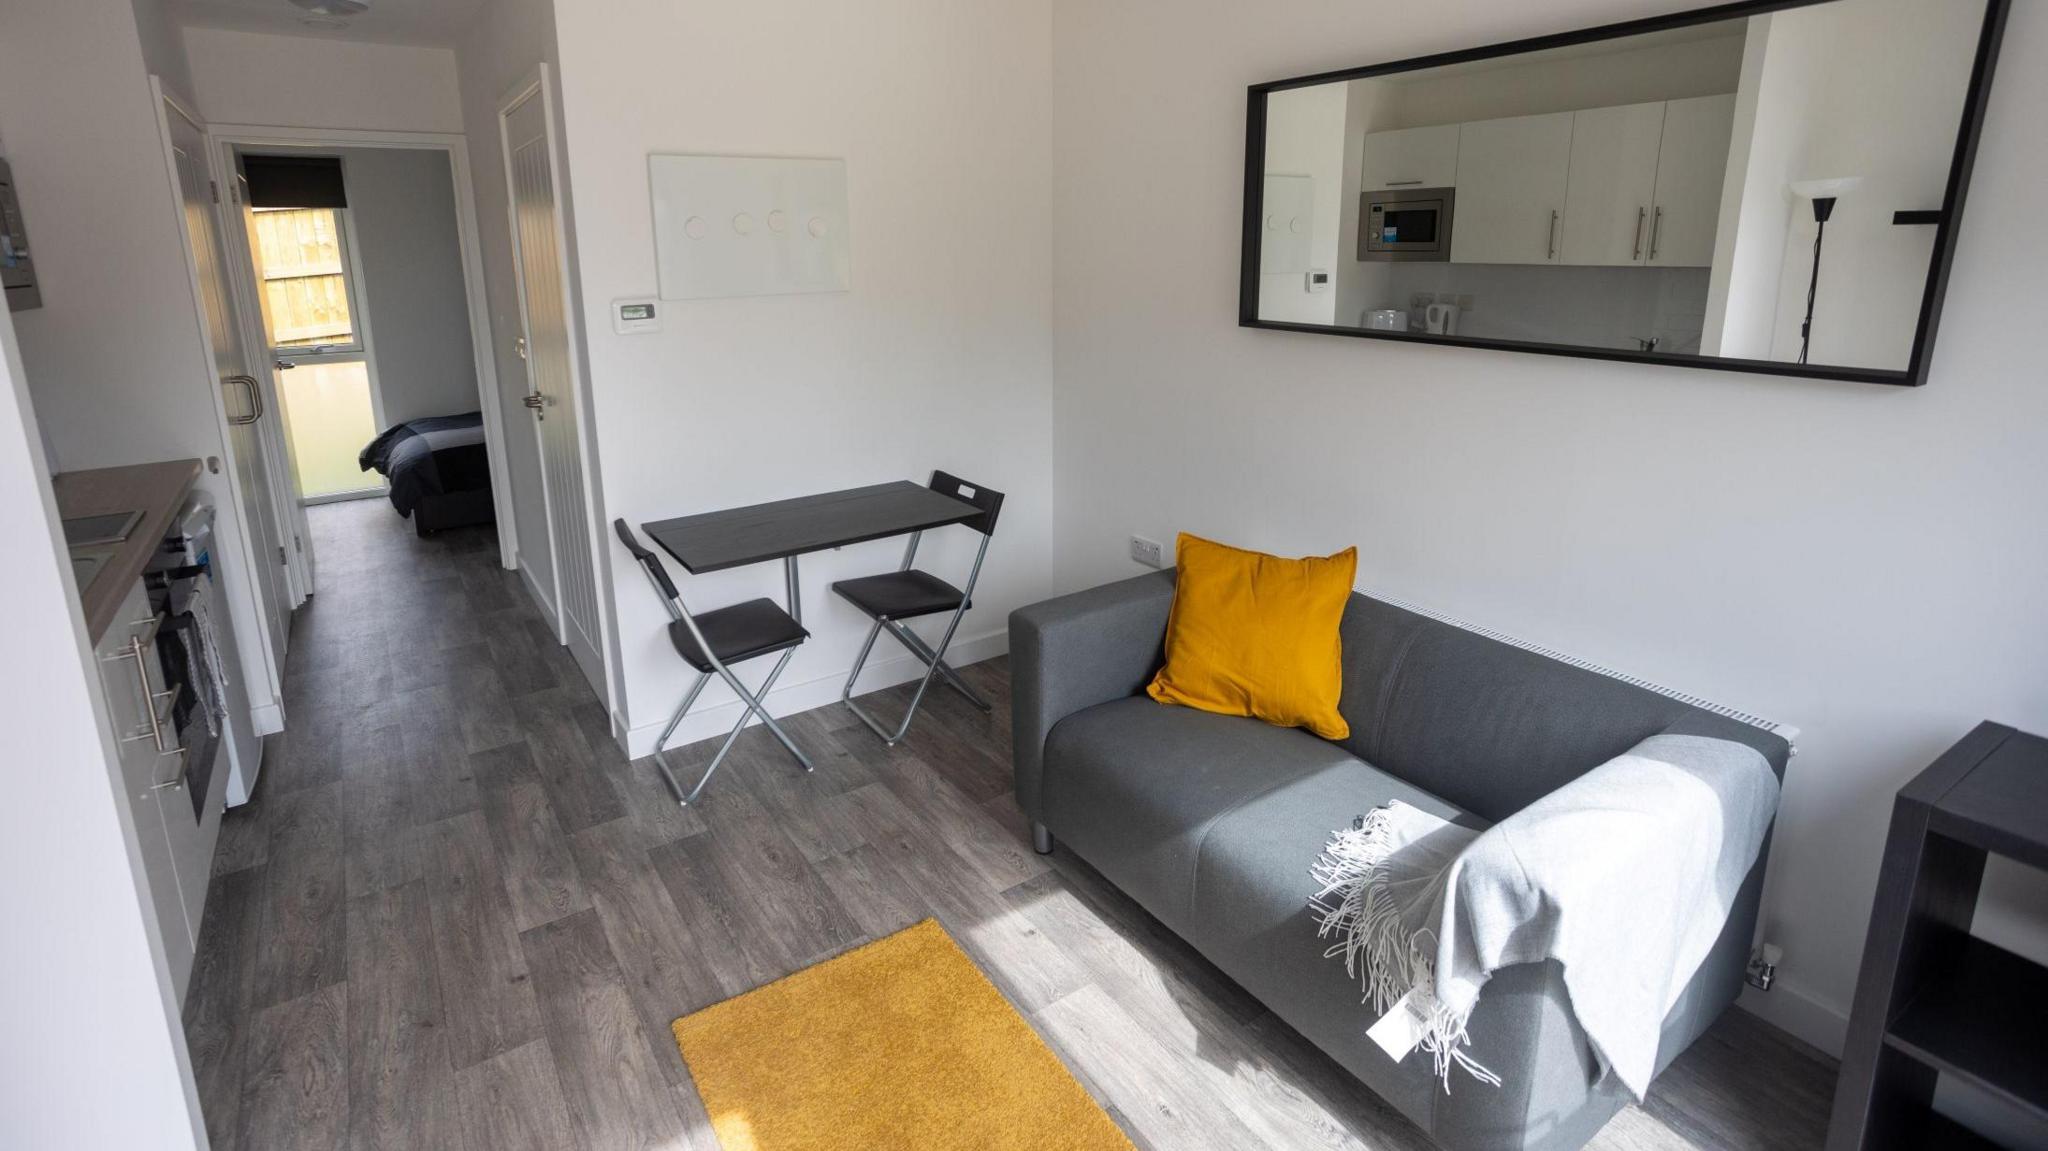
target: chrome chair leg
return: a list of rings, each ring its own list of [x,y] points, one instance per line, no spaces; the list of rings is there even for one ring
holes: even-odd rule
[[[710,673],[700,673],[693,683],[657,739],[652,755],[667,785],[680,804],[685,804],[701,787],[694,789],[686,796],[676,777],[664,757],[664,752],[669,739],[710,680]]]
[[[983,712],[992,711],[992,705],[970,686],[951,665],[947,663],[907,626],[898,621],[889,621],[891,634],[927,664],[936,663],[939,674],[950,686]]]
[[[876,620],[858,655],[842,691],[842,702],[850,701],[859,676],[878,636],[886,625],[890,634],[928,666],[936,663],[938,673],[946,683],[984,713],[992,711],[992,704],[974,690],[953,667],[942,659],[907,626],[895,620]]]
[[[937,645],[929,646],[899,621],[878,619],[865,644],[842,693],[845,705],[888,746],[893,746],[905,736],[935,675],[943,671],[948,682],[984,711],[991,710],[990,705],[964,683],[942,658],[969,606],[988,547],[988,537],[984,534],[959,603]],[[877,635],[885,623],[893,635],[926,664],[926,670],[901,721],[892,732],[852,699],[852,689]],[[910,550],[905,553],[904,569],[908,568],[917,543],[914,536]]]
[[[888,746],[893,746],[904,738],[933,679],[944,664],[941,655],[948,645],[966,609],[965,599],[954,614],[938,646],[926,663],[926,670],[901,721],[892,732],[851,697],[852,678],[849,679],[843,703]],[[858,675],[859,667],[857,663],[854,674]]]
[[[785,650],[774,668],[756,692],[750,692],[728,671],[720,667],[728,683],[749,707],[741,722],[742,728],[752,716],[758,716],[774,737],[790,752],[806,773],[814,772],[814,766],[808,757],[788,735],[761,702],[761,697],[767,694],[795,653],[795,647]]]
[[[873,624],[858,654],[842,692],[842,702],[850,700],[857,680],[883,626],[883,620],[877,619]]]
[[[681,806],[688,806],[694,802],[722,764],[737,739],[755,716],[759,716],[777,740],[792,753],[806,772],[815,770],[810,761],[767,712],[759,699],[772,689],[773,684],[790,661],[795,648],[784,651],[774,668],[756,692],[749,692],[728,669],[714,663],[716,669],[739,696],[745,707],[741,716],[719,747],[695,785],[685,791],[664,756],[667,741],[711,677],[711,673],[701,673],[657,741],[653,756],[664,780]]]

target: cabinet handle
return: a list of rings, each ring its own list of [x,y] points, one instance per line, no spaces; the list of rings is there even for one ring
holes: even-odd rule
[[[149,738],[160,753],[168,750],[155,703],[156,695],[148,676],[143,637],[138,634],[130,639],[130,647],[138,679],[148,725],[147,732],[129,738],[123,742]]]
[[[1660,206],[1656,208],[1651,230],[1650,249],[1649,257],[1652,262],[1658,258],[1663,210]]]
[[[189,749],[181,746],[166,754],[172,755],[177,760],[177,769],[171,778],[151,783],[150,792],[181,789],[186,779],[185,765],[189,756]]]
[[[1642,257],[1643,229],[1647,213],[1647,208],[1639,207],[1638,218],[1635,230],[1632,260],[1640,260]]]
[[[1418,178],[1416,179],[1409,179],[1391,180],[1385,181],[1384,187],[1420,186],[1424,181]]]
[[[157,615],[145,620],[130,621],[129,626],[147,629],[137,633],[131,639],[139,639],[144,645],[152,642],[165,619],[164,615]],[[112,654],[101,657],[104,662],[112,662],[136,657],[131,646]]]
[[[1546,237],[1547,243],[1547,250],[1546,259],[1556,259],[1556,234],[1559,215],[1558,210],[1552,209],[1550,214]]]

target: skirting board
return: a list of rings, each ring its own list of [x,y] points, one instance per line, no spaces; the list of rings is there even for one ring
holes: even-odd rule
[[[838,702],[848,668],[839,670],[801,682],[779,686],[764,700],[769,712],[778,718]],[[668,744],[672,748],[728,733],[745,706],[735,699],[695,709],[686,717]],[[869,659],[858,688],[864,693],[910,681],[923,673],[924,664],[905,652],[889,659]],[[1007,628],[975,637],[956,638],[947,653],[947,662],[957,668],[1006,654],[1008,637]],[[628,756],[637,759],[650,754],[674,703],[672,699],[657,720],[631,728],[626,741]],[[932,690],[952,690],[937,683]]]
[[[250,713],[254,732],[259,737],[284,731],[284,714],[282,704],[275,700],[265,704],[251,706]]]
[[[521,553],[516,560],[519,575],[522,583],[531,598],[540,611],[552,634],[557,628],[558,615],[551,597],[545,595],[531,576],[531,567]]]
[[[1839,1059],[1844,1045],[1848,1023],[1846,1013],[1791,985],[1781,974],[1767,993],[1745,985],[1737,1001],[1738,1007],[1834,1058]]]

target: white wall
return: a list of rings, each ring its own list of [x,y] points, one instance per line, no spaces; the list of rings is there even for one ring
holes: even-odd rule
[[[1860,0],[1855,4],[1795,9],[1754,18],[1744,95],[1738,99],[1738,145],[1747,137],[1739,208],[1722,214],[1735,233],[1727,252],[1726,317],[1720,321],[1720,354],[1783,361],[1797,360],[1816,229],[1809,204],[1789,195],[1791,181],[1838,176],[1862,176],[1863,185],[1839,199],[1827,230],[1810,357],[1813,363],[1899,369],[1908,363],[1936,229],[1892,226],[1893,211],[1940,206],[1976,43],[1975,24],[1956,17],[1961,4],[1905,0]]]
[[[0,687],[11,713],[9,798],[0,815],[0,922],[7,924],[0,968],[0,1141],[16,1147],[63,1147],[83,1150],[202,1147],[205,1135],[178,1013],[150,902],[141,891],[135,834],[116,797],[115,749],[76,591],[72,584],[12,321],[0,307],[0,537],[9,541],[9,560],[0,573],[9,619],[0,648]],[[0,9],[0,42],[18,31],[9,7]]]
[[[1171,0],[1057,1],[1055,15],[1057,506],[1059,583],[1072,588],[1134,573],[1124,537],[1188,530],[1293,555],[1361,546],[1360,582],[1802,727],[1771,861],[1765,929],[1787,949],[1781,981],[1758,1008],[1822,1042],[1838,1031],[1854,982],[1893,791],[1982,717],[2048,728],[2048,534],[2039,530],[2048,459],[2035,445],[2048,409],[2032,335],[2048,284],[2048,230],[2038,226],[2037,190],[2048,177],[2048,146],[2033,110],[2048,105],[2048,7],[2015,6],[1984,137],[1929,388],[1904,390],[1237,329],[1245,84],[1676,10],[1683,1],[1567,0],[1539,7],[1496,0],[1444,0],[1423,20],[1390,22],[1370,6],[1315,0],[1277,20],[1263,7],[1208,7],[1199,20]],[[1146,202],[1149,226],[1129,229],[1097,204]],[[2001,885],[1992,930],[2026,929]]]
[[[731,10],[637,1],[558,8],[564,100],[607,513],[633,522],[948,470],[1010,494],[963,637],[963,661],[1002,649],[1008,610],[1042,596],[1051,583],[1051,30],[1046,0],[951,6],[938,0],[886,0],[855,6],[781,0]],[[851,210],[852,288],[848,293],[670,302],[662,334],[613,336],[607,302],[658,289],[646,162],[649,152],[845,157]],[[893,568],[901,542],[872,543],[804,560],[806,623],[814,633],[785,674],[780,709],[833,700],[865,629],[864,620],[828,592],[831,580]],[[663,634],[664,613],[637,568],[615,561],[612,571],[629,717],[644,748],[682,692],[687,676]],[[683,592],[702,608],[782,592],[779,570],[758,568],[684,580]],[[1145,195],[1094,204],[1105,227],[1179,243],[1150,210],[1174,176],[1160,172]],[[963,578],[973,545],[963,529],[935,534],[923,563]],[[1153,296],[1159,267],[1128,266],[1113,289],[1120,298]],[[731,725],[723,695],[708,695],[685,739]],[[1129,142],[1155,148],[1149,123]],[[875,678],[906,670],[895,660]]]
[[[1262,274],[1258,310],[1261,319],[1318,324],[1331,324],[1336,316],[1338,264],[1352,258],[1340,249],[1341,215],[1345,210],[1344,177],[1348,84],[1331,84],[1274,93],[1268,103],[1265,170],[1268,175],[1308,176],[1314,189],[1308,268],[1327,272],[1331,276],[1322,293],[1309,292],[1304,271]],[[1357,213],[1353,196],[1351,213]]]
[[[1852,174],[1864,178],[1863,185],[1840,199],[1828,225],[1813,330],[1811,362],[1901,369],[1908,362],[1936,229],[1891,225],[1894,210],[1937,208],[1941,203],[1977,40],[1976,27],[1956,15],[1966,5],[1915,0],[1860,0],[1854,5],[1830,5],[1773,14],[1769,69],[1781,61],[1809,75],[1808,101],[1789,110],[1798,119],[1791,180]],[[1804,202],[1794,206],[1780,272],[1777,316],[1768,358],[1796,360],[1816,226]]]
[[[450,49],[362,43],[191,26],[183,31],[198,108],[208,122],[296,127],[457,133],[465,130],[454,54]],[[486,15],[495,20],[498,4],[492,4]]]
[[[1705,354],[1764,359],[1768,352],[1779,309],[1778,290],[1794,206],[1787,190],[1799,143],[1795,118],[1765,110],[1804,105],[1810,80],[1802,71],[1771,64],[1771,27],[1775,13],[1748,18],[1741,80],[1737,91],[1702,341]]]
[[[549,538],[534,421],[519,399],[529,390],[524,363],[515,350],[522,328],[512,251],[505,170],[497,114],[498,103],[542,64],[558,65],[552,0],[495,0],[480,16],[456,50],[463,128],[467,136],[488,307],[493,328],[495,363],[513,508],[499,510],[499,522],[513,522],[518,542],[518,566],[541,598],[551,601],[554,594]]]
[[[335,150],[343,159],[352,231],[362,266],[360,288],[366,299],[386,426],[421,417],[476,411],[480,405],[455,206],[452,171],[447,153],[438,149],[356,148]]]
[[[181,29],[171,20],[166,0],[133,0],[131,5],[145,66],[148,72],[161,78],[166,90],[189,108],[193,106],[193,88],[191,71]]]
[[[17,315],[15,326],[52,468],[68,470],[227,454],[215,408],[213,362],[204,348],[189,266],[133,12],[127,0],[83,0],[62,4],[9,0],[0,5],[0,138],[5,140],[34,249],[44,307]],[[226,468],[202,476],[199,486],[217,507],[230,605],[253,706],[259,710],[279,703],[268,686],[268,652],[254,596],[250,552]]]

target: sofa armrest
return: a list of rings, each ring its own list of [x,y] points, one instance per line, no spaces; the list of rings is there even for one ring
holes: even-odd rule
[[[1055,724],[1076,711],[1138,693],[1159,666],[1174,587],[1173,571],[1167,570],[1093,588],[1017,609],[1008,618],[1013,707],[1013,764],[1016,795],[1021,808],[1034,820],[1040,819],[1040,788],[1046,739]]]

